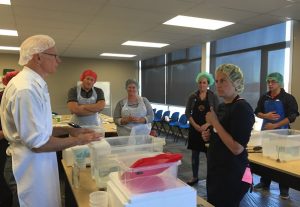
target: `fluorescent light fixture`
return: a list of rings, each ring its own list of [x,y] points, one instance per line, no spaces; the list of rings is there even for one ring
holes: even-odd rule
[[[10,0],[0,0],[0,4],[11,5],[11,4]]]
[[[205,51],[206,56],[205,65],[205,71],[209,73],[210,73],[210,42],[206,42]]]
[[[125,54],[111,53],[103,53],[99,55],[101,56],[116,57],[122,57],[129,58],[134,57],[137,55],[129,54]]]
[[[125,42],[121,45],[133,46],[144,47],[148,47],[161,48],[166,46],[170,44],[162,43],[147,42],[137,41],[127,41]]]
[[[18,32],[15,30],[0,29],[0,35],[13,36],[18,36]]]
[[[189,27],[194,28],[211,30],[215,30],[234,24],[234,22],[230,22],[217,20],[200,18],[187,16],[186,16],[179,15],[175,17],[163,23],[163,24],[176,26]]]
[[[8,50],[19,51],[20,49],[20,47],[16,47],[6,46],[0,46],[0,50]]]

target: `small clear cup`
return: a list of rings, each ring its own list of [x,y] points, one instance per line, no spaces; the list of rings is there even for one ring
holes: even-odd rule
[[[108,195],[106,191],[94,191],[96,192],[92,192],[89,196],[89,201],[90,207],[108,207]]]

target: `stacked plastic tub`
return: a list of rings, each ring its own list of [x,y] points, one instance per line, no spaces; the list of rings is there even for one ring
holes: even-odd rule
[[[133,167],[138,161],[159,155],[163,153],[163,148],[166,139],[154,137],[149,135],[136,135],[132,136],[109,137],[97,142],[93,142],[88,145],[89,155],[90,153],[91,174],[94,179],[99,190],[107,189],[109,204],[110,207],[147,207],[151,206],[160,207],[170,206],[177,207],[192,207],[196,206],[196,191],[177,178],[178,166],[181,161],[154,164],[143,166]],[[81,151],[86,151],[85,147]]]
[[[92,176],[96,181],[97,187],[100,189],[105,189],[108,181],[109,177],[108,177],[111,172],[116,172],[120,170],[120,166],[119,159],[125,156],[138,156],[142,155],[144,156],[148,156],[160,153],[163,151],[163,145],[165,144],[165,140],[161,138],[154,137],[149,135],[137,135],[135,136],[128,136],[112,137],[106,138],[98,142],[93,142],[89,144],[91,161],[91,172]]]
[[[175,162],[156,164],[148,166],[132,167],[133,163],[135,163],[146,155],[139,154],[140,156],[135,155],[119,157],[120,170],[118,172],[114,172],[109,175],[109,180],[107,184],[107,188],[109,203],[109,207],[147,207],[151,206],[160,207],[170,206],[175,207],[196,207],[196,191],[177,178],[178,166],[181,162]]]
[[[279,129],[277,130],[268,130],[260,132],[260,134],[262,142],[263,156],[269,157],[279,162],[283,162],[295,160],[299,160],[300,158],[300,132],[299,130],[287,129]]]

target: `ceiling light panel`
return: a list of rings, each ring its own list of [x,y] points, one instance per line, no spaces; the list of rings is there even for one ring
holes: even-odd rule
[[[131,46],[144,47],[148,47],[161,48],[166,46],[170,44],[162,43],[147,42],[135,41],[127,41],[125,42],[121,45]]]
[[[210,19],[201,18],[186,16],[179,15],[175,17],[163,23],[163,24],[177,26],[187,27],[194,28],[211,30],[215,30],[234,24],[234,22],[223,21]]]
[[[4,46],[0,46],[0,50],[7,50],[18,51],[21,49],[18,47]]]
[[[0,29],[0,35],[11,36],[18,36],[18,32],[15,30]]]
[[[0,0],[0,4],[8,5],[12,5],[11,4],[10,0]]]
[[[100,55],[100,56],[115,57],[122,57],[129,58],[134,57],[137,55],[131,54],[126,54],[112,53],[103,53],[101,54]]]

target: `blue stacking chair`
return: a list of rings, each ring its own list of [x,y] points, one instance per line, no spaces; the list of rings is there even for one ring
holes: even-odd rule
[[[163,129],[165,133],[166,132],[165,123],[166,123],[165,118],[170,116],[170,111],[168,110],[164,112],[161,118],[159,131],[158,132],[158,136]]]
[[[159,110],[155,112],[157,113],[154,114],[154,118],[152,124],[153,122],[152,127],[152,129],[150,130],[154,129],[155,126],[159,131],[159,127],[158,124],[161,120],[162,118],[162,114],[163,110]]]
[[[156,108],[153,108],[153,112],[155,115],[156,112]]]
[[[169,127],[166,138],[167,138],[170,133],[171,132],[174,136],[175,134],[173,130],[173,129],[176,125],[178,121],[179,116],[179,112],[174,112],[170,118],[169,124],[168,122]]]
[[[190,126],[188,122],[187,118],[185,114],[182,114],[180,118],[179,119],[179,120],[176,125],[176,129],[177,128],[179,133],[177,134],[179,135],[183,138],[184,138],[183,131],[184,130],[188,130]],[[186,139],[185,145],[187,144],[187,140],[189,139]],[[178,141],[178,137],[179,137],[178,135],[176,141]],[[175,142],[175,138],[174,136],[174,140]]]

